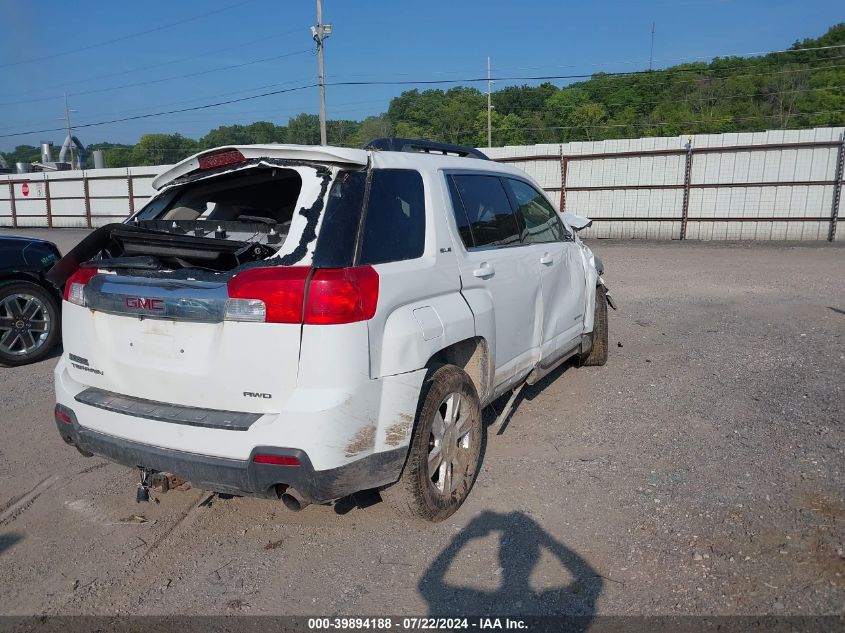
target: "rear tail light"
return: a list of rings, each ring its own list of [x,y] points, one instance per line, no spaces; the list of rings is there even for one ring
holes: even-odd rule
[[[84,287],[98,272],[96,268],[78,268],[66,282],[64,292],[64,299],[69,302],[81,306],[85,306],[84,291]]]
[[[235,276],[228,284],[229,300],[227,304],[225,319],[237,321],[252,321],[282,323],[301,323],[306,281],[311,269],[306,267],[288,267],[281,266],[270,268],[256,268],[247,270]]]
[[[301,466],[299,459],[293,456],[285,456],[265,454],[256,454],[253,458],[252,462],[259,464],[264,464],[282,466]]]
[[[374,316],[378,302],[379,280],[377,272],[370,266],[315,270],[305,267],[281,267],[247,269],[228,282],[229,298],[226,309],[226,319],[233,321],[269,322],[278,323],[302,323],[315,325],[340,324],[369,320]]]
[[[199,169],[203,170],[215,168],[242,162],[246,160],[242,153],[238,150],[232,149],[230,150],[225,150],[204,155],[199,157]]]
[[[362,266],[342,269],[322,269],[315,272],[310,282],[304,317],[305,324],[338,324],[369,320],[374,316],[378,302],[379,280],[377,272],[371,266]]]
[[[65,424],[69,425],[73,425],[75,416],[72,411],[68,408],[60,404],[56,404],[54,413],[56,421]]]

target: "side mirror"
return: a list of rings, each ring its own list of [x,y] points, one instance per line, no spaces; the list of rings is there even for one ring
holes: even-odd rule
[[[592,220],[586,217],[569,212],[566,212],[561,215],[563,219],[573,230],[578,231],[591,226]]]

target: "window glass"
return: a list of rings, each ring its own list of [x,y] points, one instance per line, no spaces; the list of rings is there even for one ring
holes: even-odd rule
[[[453,210],[460,237],[466,248],[470,248],[474,246],[473,236],[469,225],[469,221],[455,183],[453,177],[447,177],[447,182],[449,187]]]
[[[343,171],[339,173],[331,187],[326,204],[325,212],[320,229],[313,260],[316,267],[340,268],[353,265],[355,244],[363,206],[366,177],[366,170],[358,171]]]
[[[456,175],[450,176],[462,205],[473,241],[468,243],[463,231],[461,235],[466,247],[503,246],[519,243],[519,229],[506,192],[500,179],[496,176],[474,175]],[[458,205],[454,204],[457,216]],[[459,229],[462,224],[458,221]]]
[[[425,241],[425,207],[423,182],[419,173],[412,170],[374,170],[365,219],[359,264],[373,264],[412,259],[423,255]]]
[[[543,194],[530,185],[522,181],[508,178],[507,182],[510,187],[524,225],[522,240],[525,243],[541,243],[561,241],[565,235],[563,226],[554,209],[549,203]]]

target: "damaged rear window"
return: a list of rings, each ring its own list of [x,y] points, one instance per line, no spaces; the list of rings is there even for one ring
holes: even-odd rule
[[[281,227],[289,226],[302,186],[302,179],[296,171],[288,169],[262,169],[243,173],[239,172],[186,186],[161,210],[156,213],[155,219],[169,221],[235,221],[239,220],[263,222]]]

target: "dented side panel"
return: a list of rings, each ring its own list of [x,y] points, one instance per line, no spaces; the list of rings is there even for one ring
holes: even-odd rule
[[[576,238],[579,248],[585,271],[585,292],[584,333],[592,333],[594,326],[596,286],[601,283],[600,277],[596,269],[595,258],[591,249],[584,244],[580,239]]]

